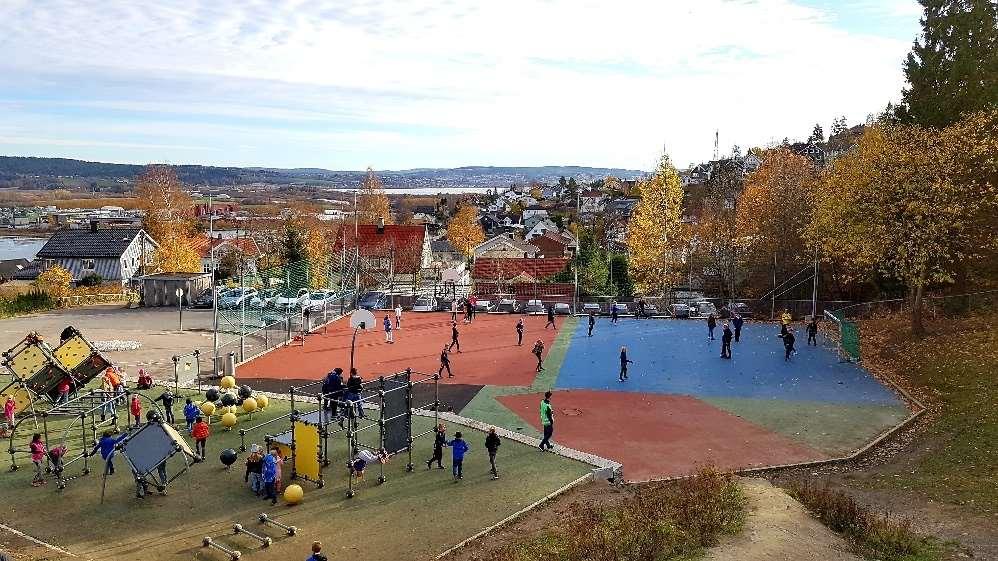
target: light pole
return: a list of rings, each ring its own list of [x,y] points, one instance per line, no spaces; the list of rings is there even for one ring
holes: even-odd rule
[[[183,300],[184,292],[183,288],[176,288],[175,294],[178,299],[179,325],[179,331],[183,333]]]

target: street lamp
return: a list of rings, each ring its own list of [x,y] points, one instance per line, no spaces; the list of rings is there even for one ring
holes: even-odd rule
[[[182,317],[183,309],[183,300],[184,292],[183,288],[176,288],[175,294],[178,300],[179,324],[179,331],[183,333],[183,315]]]

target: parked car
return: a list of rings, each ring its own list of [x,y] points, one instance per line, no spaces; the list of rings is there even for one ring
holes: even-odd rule
[[[411,311],[418,312],[430,312],[438,310],[438,303],[436,298],[428,296],[421,296],[416,299]]]
[[[503,313],[515,313],[519,311],[519,303],[515,299],[509,298],[503,298],[498,301],[495,311]]]
[[[387,294],[383,292],[369,292],[363,295],[358,304],[359,308],[371,310],[384,309],[387,305]]]
[[[546,313],[546,308],[541,300],[528,300],[527,304],[524,306],[523,311],[525,314],[536,315],[542,315]]]
[[[244,305],[249,305],[252,299],[257,293],[256,288],[236,288],[226,292],[218,297],[218,307],[222,309],[239,307]]]
[[[571,306],[566,303],[554,303],[554,313],[558,315],[571,315]]]
[[[320,290],[316,291],[312,291],[307,298],[306,305],[312,310],[322,310],[327,305],[331,303],[335,300],[335,294],[333,291],[325,290]]]
[[[307,288],[301,288],[296,290],[286,290],[272,300],[272,307],[277,310],[283,313],[290,313],[295,310],[300,310],[304,308],[309,292]]]
[[[734,302],[729,305],[729,308],[732,313],[740,315],[743,318],[749,318],[753,316],[751,308],[746,304],[742,302]]]
[[[650,316],[658,315],[659,311],[656,305],[652,304],[646,303],[644,307],[644,313],[645,317]]]
[[[492,301],[485,299],[479,299],[474,302],[474,308],[476,312],[483,312],[488,313],[492,308]]]
[[[690,307],[686,304],[680,303],[675,303],[670,306],[670,313],[672,317],[679,318],[689,318],[691,313]]]
[[[601,309],[599,303],[584,303],[582,307],[582,313],[587,314],[592,313],[598,315],[601,313]]]
[[[207,289],[192,300],[190,308],[205,308],[209,309],[213,307],[214,301],[213,291],[211,289]]]
[[[690,305],[690,313],[691,317],[706,317],[712,314],[717,315],[717,310],[713,303],[706,301],[699,301]]]
[[[260,291],[250,299],[249,305],[254,308],[259,309],[265,308],[271,306],[276,298],[280,295],[280,291],[276,289],[265,289]]]

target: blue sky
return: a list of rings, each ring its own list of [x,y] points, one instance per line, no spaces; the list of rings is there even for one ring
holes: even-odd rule
[[[56,156],[138,164],[156,162],[343,169],[568,164],[649,169],[664,148],[680,166],[712,157],[714,129],[719,129],[722,152],[808,135],[816,121],[826,128],[840,114],[855,124],[898,98],[903,80],[901,62],[919,32],[919,5],[909,0],[700,0],[696,2],[555,0],[489,2],[473,0],[353,0],[335,1],[197,0],[144,3],[127,1],[3,0],[0,13],[0,155]]]

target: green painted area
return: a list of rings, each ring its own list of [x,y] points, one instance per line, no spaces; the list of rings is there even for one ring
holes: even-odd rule
[[[888,429],[898,424],[910,415],[910,411],[901,406],[853,405],[816,402],[734,398],[699,398],[703,401],[762,427],[805,444],[831,456],[842,456],[857,450]]]
[[[524,420],[496,400],[499,396],[543,392],[553,389],[561,367],[564,361],[579,319],[573,316],[565,319],[559,332],[545,357],[544,365],[545,369],[537,375],[530,387],[484,386],[460,413],[461,415],[521,433],[529,436],[540,437],[540,433]]]

